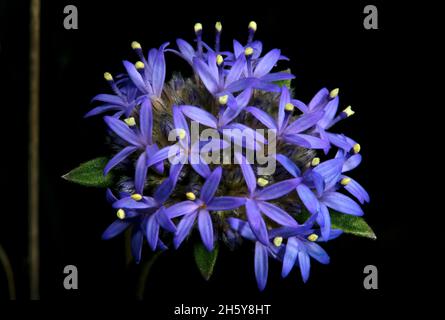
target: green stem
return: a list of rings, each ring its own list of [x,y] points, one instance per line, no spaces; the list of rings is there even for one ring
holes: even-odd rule
[[[141,271],[140,275],[138,279],[136,295],[137,300],[143,300],[147,279],[150,271],[154,263],[163,251],[158,251],[153,254],[153,255],[148,261],[144,262],[141,266]]]
[[[15,284],[12,267],[8,257],[5,251],[1,245],[0,246],[0,264],[3,268],[5,272],[7,281],[8,289],[10,300],[16,300],[16,291]]]

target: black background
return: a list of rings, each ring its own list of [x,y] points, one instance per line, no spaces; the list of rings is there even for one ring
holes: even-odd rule
[[[322,304],[333,299],[345,304],[359,302],[371,305],[399,294],[409,295],[412,252],[404,240],[411,207],[409,185],[403,183],[410,159],[400,155],[405,132],[397,127],[405,122],[410,106],[405,100],[402,82],[410,73],[402,59],[411,46],[412,36],[401,22],[402,9],[376,3],[379,13],[379,30],[365,30],[363,24],[365,2],[301,2],[237,3],[219,2],[199,3],[193,0],[179,5],[169,2],[129,1],[124,2],[90,1],[43,1],[42,13],[41,92],[41,298],[73,300],[112,299],[133,300],[138,267],[125,268],[123,237],[105,242],[100,239],[101,234],[115,216],[105,201],[103,190],[85,188],[65,182],[60,176],[82,162],[106,154],[104,125],[100,117],[83,120],[83,115],[91,108],[90,100],[95,94],[110,91],[103,79],[103,71],[122,72],[122,59],[137,60],[130,47],[131,40],[138,40],[145,50],[180,37],[192,41],[194,22],[203,23],[205,40],[212,43],[214,22],[220,20],[223,24],[223,46],[230,48],[233,37],[245,42],[248,22],[253,19],[259,24],[256,38],[263,41],[265,49],[280,48],[292,61],[279,65],[283,68],[290,67],[297,77],[293,82],[297,98],[307,102],[320,87],[340,88],[341,106],[352,105],[357,114],[335,127],[360,142],[364,162],[353,174],[371,194],[371,203],[365,207],[365,218],[377,234],[376,241],[346,235],[324,246],[331,257],[331,265],[312,264],[310,281],[304,285],[295,269],[286,280],[280,279],[280,263],[272,263],[267,289],[262,294],[257,291],[253,270],[253,252],[250,244],[233,253],[223,249],[218,260],[214,275],[209,282],[204,281],[195,267],[190,246],[164,253],[153,267],[146,288],[147,306],[165,315],[171,314],[177,304],[270,303],[274,314],[302,308],[299,303],[308,301]],[[4,114],[2,130],[2,158],[9,160],[1,175],[5,189],[2,200],[13,205],[1,212],[0,240],[13,262],[19,299],[27,299],[27,181],[28,39],[28,1],[1,2],[1,103]],[[79,289],[68,291],[63,288],[63,267],[70,263],[79,268]],[[369,264],[377,266],[379,273],[379,290],[363,289],[363,268]],[[75,4],[79,12],[79,30],[65,30],[63,9],[66,4]],[[170,53],[167,58],[167,71],[180,70],[189,75],[188,65]],[[0,273],[0,297],[7,297],[4,279]],[[146,259],[151,255],[146,247],[143,254]],[[406,210],[400,203],[409,203]]]

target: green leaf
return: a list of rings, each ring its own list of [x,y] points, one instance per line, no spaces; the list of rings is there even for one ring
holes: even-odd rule
[[[103,176],[103,170],[109,160],[105,157],[100,157],[84,163],[79,166],[63,176],[61,177],[71,182],[86,186],[93,187],[110,187],[113,183],[114,177],[111,171],[107,176]]]
[[[355,216],[338,212],[330,209],[331,225],[331,229],[339,229],[346,233],[375,240],[377,238],[374,232],[371,228],[362,217]],[[310,216],[310,212],[304,211],[301,216],[302,220],[300,223],[302,223]]]
[[[289,89],[291,89],[291,79],[287,80],[283,80],[273,82],[281,87],[285,86]],[[291,73],[291,71],[292,70],[289,69],[281,71],[282,72]]]
[[[195,244],[194,249],[194,255],[196,264],[201,274],[205,280],[209,280],[213,272],[213,271],[219,251],[219,247],[217,243],[214,248],[214,249],[211,253],[205,248],[201,242]]]

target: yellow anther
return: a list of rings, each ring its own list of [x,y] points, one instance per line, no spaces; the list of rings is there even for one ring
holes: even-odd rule
[[[311,164],[311,165],[315,167],[316,166],[320,163],[320,158],[318,157],[316,157],[312,159]]]
[[[221,56],[223,55],[217,55],[216,61],[218,66],[220,66],[224,61],[223,57]]]
[[[221,32],[222,30],[222,26],[221,22],[218,21],[217,23],[216,21],[215,28],[217,31],[217,32]]]
[[[260,178],[257,179],[257,182],[259,186],[263,187],[269,184],[269,181],[266,179],[260,177]]]
[[[131,44],[132,49],[136,50],[137,49],[141,49],[141,46],[139,42],[135,41],[134,40]]]
[[[138,60],[135,64],[136,69],[143,69],[145,66],[143,62],[139,61]]]
[[[136,193],[136,194],[131,195],[131,198],[134,200],[139,201],[143,198],[142,195]]]
[[[310,241],[314,242],[315,241],[319,238],[318,235],[314,234],[310,234],[312,235],[309,235],[307,239]]]
[[[286,111],[293,111],[294,107],[295,106],[291,103],[286,103],[285,108]]]
[[[105,72],[104,75],[105,80],[110,81],[114,80],[113,79],[112,75],[108,72]]]
[[[251,47],[247,47],[244,52],[246,56],[249,56],[253,54],[253,48]]]
[[[351,182],[351,178],[347,177],[346,177],[342,179],[340,183],[341,183],[341,185],[345,186],[349,184]]]
[[[356,143],[353,147],[354,154],[355,152],[356,154],[360,152],[361,148],[360,144]]]
[[[194,25],[194,29],[195,33],[196,33],[200,32],[203,28],[201,23],[197,23]]]
[[[187,199],[193,201],[196,199],[196,195],[192,192],[187,192],[186,195]]]
[[[136,124],[134,117],[130,117],[125,119],[124,118],[124,122],[129,126],[135,126]]]
[[[353,115],[354,114],[356,113],[352,110],[351,106],[349,106],[343,110],[343,114],[344,112],[348,118],[349,117]]]
[[[273,240],[274,245],[277,247],[278,247],[282,244],[283,240],[283,238],[281,237],[275,237]]]
[[[254,33],[257,29],[257,23],[255,21],[251,21],[248,26],[248,28],[254,31]]]
[[[125,211],[123,209],[119,209],[116,214],[118,218],[122,220],[123,219],[126,217]]]
[[[186,132],[185,130],[181,128],[182,129],[178,129],[177,132],[178,136],[180,140],[184,139],[186,136]]]
[[[336,88],[332,90],[329,94],[330,98],[332,98],[332,99],[338,96],[339,90],[339,88]]]
[[[228,95],[222,95],[224,96],[220,96],[218,99],[219,104],[224,105],[226,105],[228,101]]]

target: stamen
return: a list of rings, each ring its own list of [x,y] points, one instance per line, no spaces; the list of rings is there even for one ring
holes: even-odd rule
[[[216,22],[215,27],[216,30],[219,34],[222,30],[222,26],[221,22],[217,21],[219,22]]]
[[[218,52],[220,51],[220,40],[221,36],[222,26],[221,22],[217,21],[215,25],[216,32],[215,43],[215,51]]]
[[[346,177],[342,179],[340,183],[341,183],[341,185],[345,186],[349,184],[351,182],[351,178],[347,177]]]
[[[217,55],[216,61],[218,66],[221,66],[224,61],[223,57],[221,56],[223,55]]]
[[[224,96],[220,96],[218,99],[219,104],[222,105],[226,105],[228,101],[228,95],[222,95]]]
[[[251,31],[256,32],[257,28],[257,23],[255,21],[251,21],[248,26],[248,29],[253,30]]]
[[[198,33],[202,31],[203,27],[201,23],[197,23],[194,25],[194,29],[195,33]]]
[[[281,246],[282,242],[283,242],[283,238],[281,237],[275,237],[273,240],[273,244],[277,247]]]
[[[119,209],[116,214],[119,219],[123,220],[126,216],[125,211],[123,209]]]
[[[201,56],[203,52],[202,35],[202,31],[203,27],[201,23],[197,23],[194,25],[194,29],[196,36],[198,52],[198,56]]]
[[[181,128],[177,130],[177,133],[180,140],[184,139],[186,136],[186,131],[183,129]]]
[[[112,73],[106,72],[105,71],[104,76],[105,80],[108,81],[113,81],[113,78],[111,74]]]
[[[139,42],[135,41],[134,40],[131,44],[132,49],[136,50],[141,49],[141,46]]]
[[[308,240],[313,242],[317,240],[319,238],[318,235],[313,233],[314,234],[309,235],[307,238]]]
[[[251,21],[248,26],[248,32],[249,30],[248,39],[248,44],[249,44],[253,41],[254,35],[257,29],[257,25],[255,21]]]
[[[253,53],[253,48],[251,47],[247,47],[244,52],[246,56],[251,56]]]
[[[257,182],[259,186],[263,187],[269,184],[269,181],[268,180],[261,177],[257,179]]]
[[[318,157],[316,157],[312,159],[311,164],[311,165],[315,167],[316,166],[320,163],[320,158]]]
[[[360,144],[356,143],[353,147],[354,154],[355,152],[356,154],[360,152],[361,148]]]
[[[131,194],[131,198],[134,200],[139,201],[143,198],[142,195],[136,193],[132,195]]]
[[[339,90],[339,88],[336,88],[332,90],[329,94],[330,98],[333,99],[338,96]]]
[[[348,106],[347,108],[343,110],[343,113],[347,116],[345,117],[349,117],[353,115],[354,114],[356,113],[352,110],[351,106]]]
[[[125,119],[124,118],[124,122],[129,126],[135,126],[136,124],[134,117],[130,117]]]
[[[291,103],[287,103],[285,106],[285,110],[288,111],[293,111],[294,107],[295,106]]]
[[[192,192],[187,192],[186,195],[187,199],[193,201],[196,199],[196,195]]]
[[[136,69],[141,70],[142,68],[143,70],[145,66],[143,62],[139,61],[138,60],[135,64]]]

